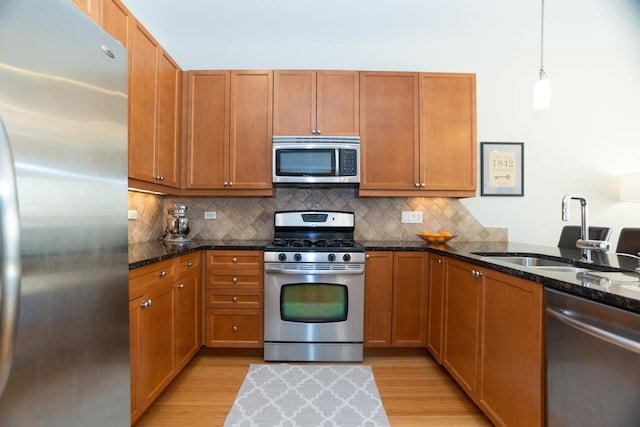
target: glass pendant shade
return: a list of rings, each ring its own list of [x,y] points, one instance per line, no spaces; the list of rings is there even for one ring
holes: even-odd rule
[[[541,76],[540,80],[536,81],[534,85],[533,94],[533,106],[534,110],[544,110],[550,108],[551,88],[551,83],[549,79],[541,72]]]

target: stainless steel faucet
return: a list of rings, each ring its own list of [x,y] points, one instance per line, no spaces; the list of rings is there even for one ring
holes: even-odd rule
[[[591,250],[607,251],[610,247],[610,243],[606,241],[589,239],[588,208],[588,203],[585,196],[574,194],[565,194],[562,199],[562,221],[569,221],[569,204],[570,200],[579,200],[581,205],[581,238],[576,241],[576,247],[582,249],[582,259],[587,262],[591,262]]]
[[[581,240],[589,240],[588,212],[588,203],[586,197],[580,195],[572,194],[564,194],[562,201],[562,221],[569,221],[569,204],[570,200],[579,200],[581,204]]]

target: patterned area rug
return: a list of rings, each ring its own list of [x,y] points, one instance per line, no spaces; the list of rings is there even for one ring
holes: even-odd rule
[[[331,426],[348,427],[356,426],[377,427],[388,427],[389,423],[376,386],[371,367],[362,365],[300,365],[278,364],[251,364],[251,365],[223,427],[327,427]]]

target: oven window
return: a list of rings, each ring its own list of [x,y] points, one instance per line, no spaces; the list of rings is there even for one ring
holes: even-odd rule
[[[331,149],[278,149],[276,152],[276,176],[336,176],[336,171],[335,150]]]
[[[347,318],[348,306],[348,293],[347,286],[332,284],[308,283],[300,284],[289,284],[281,286],[280,305],[281,319],[285,321],[312,323],[337,322],[345,321]]]

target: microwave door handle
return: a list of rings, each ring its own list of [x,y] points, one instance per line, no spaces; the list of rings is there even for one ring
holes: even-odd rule
[[[12,364],[17,330],[17,324],[20,293],[21,262],[20,235],[20,223],[18,207],[17,190],[12,152],[9,143],[8,135],[1,117],[0,118],[0,182],[5,183],[0,194],[0,260],[1,264],[0,269],[0,284],[1,288],[0,299],[0,398],[3,393],[7,384]]]

